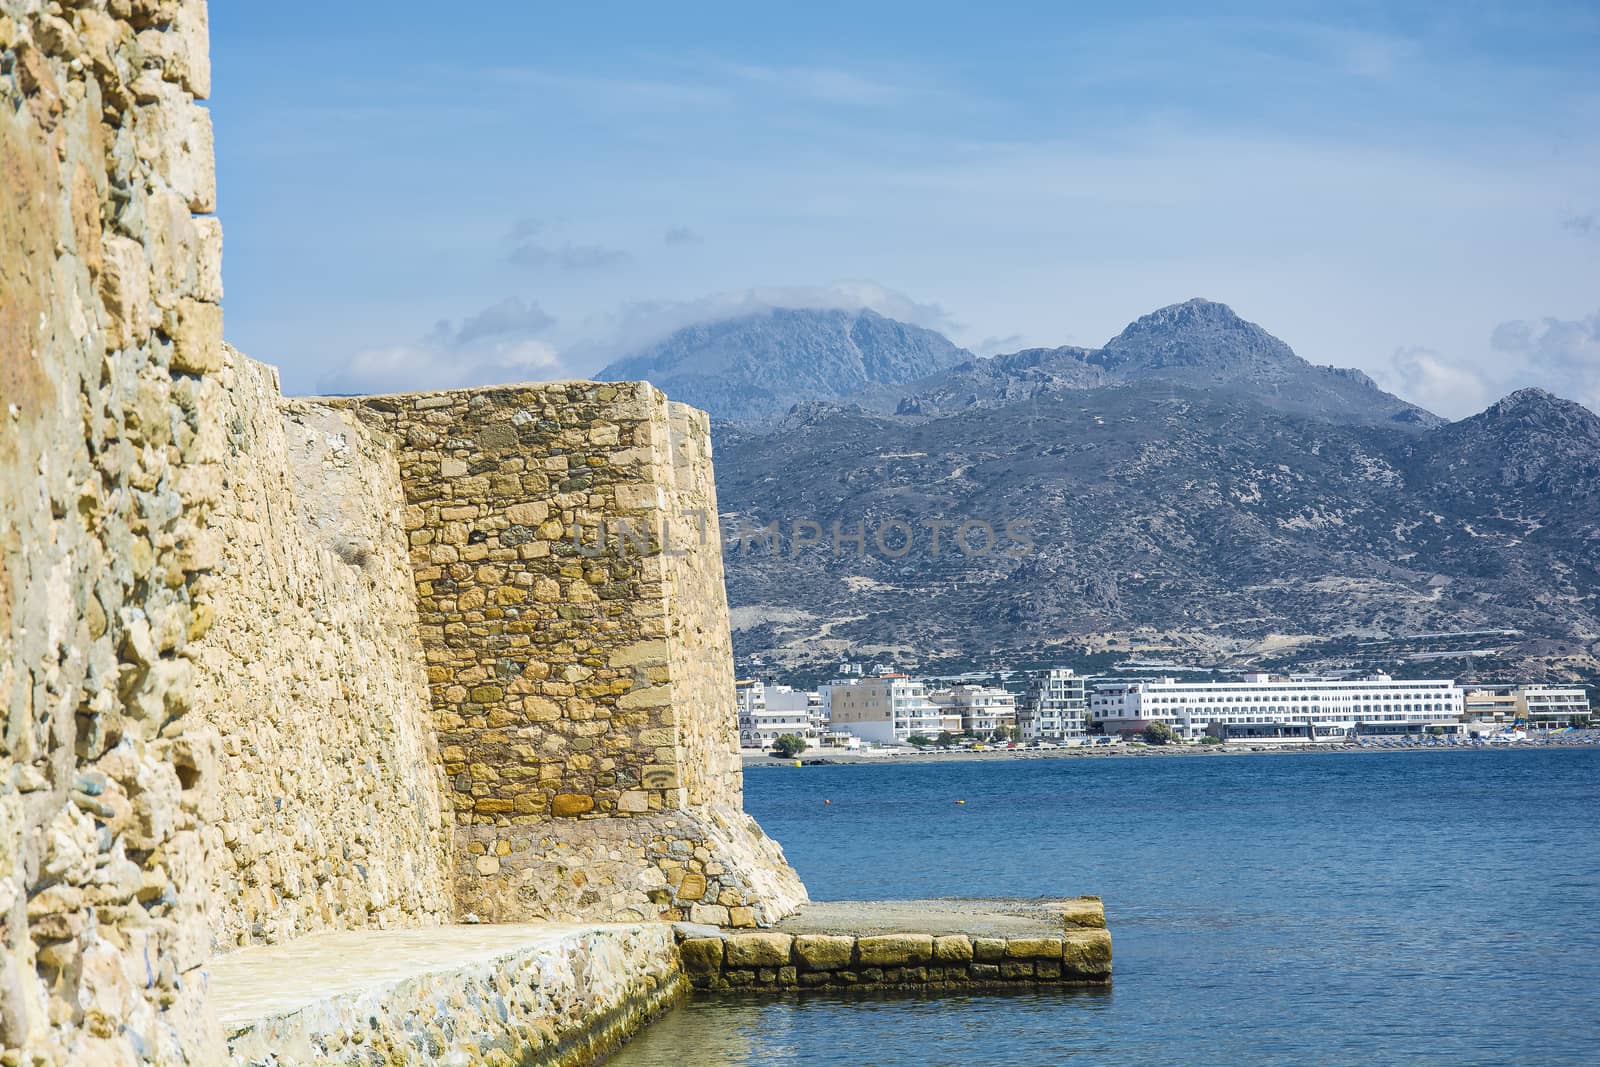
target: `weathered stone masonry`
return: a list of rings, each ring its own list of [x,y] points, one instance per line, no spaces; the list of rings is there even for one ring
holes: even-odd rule
[[[391,449],[348,413],[281,397],[274,370],[227,349],[218,377],[222,496],[210,520],[224,547],[203,588],[212,606],[213,623],[195,648],[197,709],[222,735],[218,784],[205,813],[211,867],[213,938],[219,948],[280,941],[317,930],[428,926],[453,919],[447,799],[443,794],[417,622],[414,587],[401,520],[400,476]]]
[[[191,647],[209,619],[200,583],[216,557],[206,520],[218,493],[218,437],[212,378],[221,356],[220,255],[209,116],[196,102],[210,91],[205,5],[147,0],[67,4],[0,0],[0,697],[6,712],[0,743],[0,1063],[219,1062],[221,1037],[202,1011],[209,940],[204,913],[208,877],[198,816],[213,780],[216,733],[193,711]]]
[[[457,822],[456,895],[459,907],[496,921],[691,917],[750,925],[783,914],[805,898],[803,889],[777,849],[742,811],[728,630],[705,415],[671,403],[649,384],[575,382],[337,401],[392,437],[398,453],[434,714]]]

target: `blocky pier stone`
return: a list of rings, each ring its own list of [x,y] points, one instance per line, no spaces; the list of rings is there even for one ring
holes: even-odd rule
[[[676,928],[683,967],[694,988],[706,990],[765,988],[947,989],[1052,986],[1105,986],[1111,981],[1112,950],[1101,901],[1093,896],[1066,899],[926,900],[863,902],[811,902],[767,931],[749,932],[679,923]]]

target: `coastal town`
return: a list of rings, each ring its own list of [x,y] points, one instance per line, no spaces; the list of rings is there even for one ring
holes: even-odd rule
[[[1596,715],[1588,686],[1397,678],[1379,671],[1359,678],[1244,672],[1198,680],[1169,676],[1131,678],[1084,675],[1065,665],[1032,671],[1002,671],[935,678],[915,677],[888,664],[865,665],[845,662],[833,680],[809,690],[750,677],[736,682],[741,749],[790,756],[809,750],[877,754],[963,749],[972,751],[1077,749],[1129,744],[1282,747],[1418,742],[1447,743],[1513,743],[1587,730]]]

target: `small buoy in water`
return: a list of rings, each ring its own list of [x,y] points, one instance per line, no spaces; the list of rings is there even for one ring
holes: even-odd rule
[[[963,805],[967,802],[963,799],[958,799],[954,802],[959,805]]]
[[[802,766],[802,760],[797,759],[792,763],[797,768]]]
[[[825,799],[824,802],[825,805],[831,805],[831,799]]]

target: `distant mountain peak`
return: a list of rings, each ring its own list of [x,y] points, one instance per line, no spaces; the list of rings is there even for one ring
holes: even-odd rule
[[[973,357],[936,331],[892,319],[868,309],[776,307],[686,326],[637,353],[609,364],[596,375],[603,380],[648,379],[674,398],[708,410],[714,419],[747,422],[780,417],[796,403],[813,400],[838,400],[875,387],[903,385],[927,377]]]
[[[1546,390],[1536,387],[1528,387],[1514,391],[1494,403],[1487,411],[1501,414],[1527,410],[1542,410],[1571,403]]]
[[[1227,304],[1197,298],[1164,307],[1138,318],[1105,345],[1094,361],[1120,374],[1170,370],[1191,370],[1223,377],[1234,377],[1306,366],[1289,346],[1259,326],[1240,317]]]
[[[1528,387],[1513,392],[1492,404],[1481,413],[1465,421],[1476,421],[1492,425],[1519,425],[1553,429],[1563,429],[1593,438],[1600,432],[1600,416],[1583,405],[1556,395],[1538,387]]]

